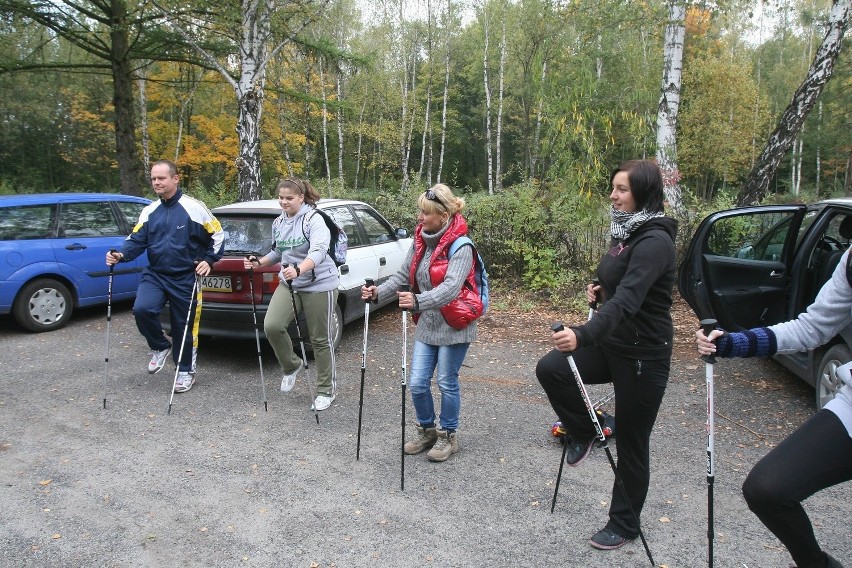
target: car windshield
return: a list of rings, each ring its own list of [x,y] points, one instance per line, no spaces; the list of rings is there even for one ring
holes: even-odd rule
[[[273,217],[242,217],[218,216],[224,232],[225,246],[225,255],[239,255],[251,253],[265,254],[273,248],[272,229]]]

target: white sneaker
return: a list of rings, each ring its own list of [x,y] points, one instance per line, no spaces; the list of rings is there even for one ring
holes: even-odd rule
[[[188,372],[179,372],[175,383],[174,390],[177,393],[182,393],[190,390],[195,383],[196,379],[194,375]]]
[[[297,377],[304,368],[304,362],[300,361],[299,366],[296,370],[288,374],[284,374],[281,383],[280,388],[281,392],[290,392],[294,388],[295,382]]]
[[[313,405],[311,406],[311,410],[322,411],[329,408],[332,403],[335,399],[335,395],[318,395],[315,400]]]
[[[152,357],[148,365],[148,373],[153,374],[159,372],[165,365],[168,356],[173,348],[169,347],[167,349],[160,351],[156,351],[152,352]]]

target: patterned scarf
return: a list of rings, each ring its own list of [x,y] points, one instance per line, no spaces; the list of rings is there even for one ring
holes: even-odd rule
[[[611,208],[611,234],[613,238],[620,240],[626,240],[632,233],[637,228],[650,219],[664,216],[664,212],[659,212],[653,213],[646,210],[631,212],[625,212]]]

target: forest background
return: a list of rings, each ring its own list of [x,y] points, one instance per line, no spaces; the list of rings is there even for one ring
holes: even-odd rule
[[[744,202],[746,182],[795,93],[806,77],[827,31],[831,9],[845,3],[847,24],[849,0],[723,0],[716,2],[597,0],[312,0],[216,3],[166,0],[0,0],[0,194],[59,191],[148,193],[146,175],[151,160],[166,158],[179,162],[184,189],[212,207],[239,200],[271,197],[278,178],[294,174],[311,180],[324,197],[349,197],[372,203],[396,225],[414,229],[417,193],[440,181],[467,199],[466,218],[506,302],[516,301],[512,289],[537,292],[557,303],[576,302],[608,238],[608,176],[623,159],[658,157],[658,122],[670,66],[671,30],[682,30],[673,168],[666,170],[682,201],[670,213],[680,220],[679,249],[706,213]],[[803,201],[852,194],[852,59],[847,48],[837,55],[834,71],[758,198],[764,201]]]

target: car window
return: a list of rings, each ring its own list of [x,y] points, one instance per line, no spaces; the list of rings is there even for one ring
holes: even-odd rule
[[[0,208],[0,240],[10,240],[43,239],[52,237],[53,220],[55,212],[55,205],[47,205],[24,206]]]
[[[712,254],[734,258],[761,260],[780,261],[786,239],[794,216],[794,212],[781,212],[752,213],[720,219],[714,224],[708,237],[707,248]]]
[[[108,202],[88,202],[84,203],[64,203],[61,208],[59,228],[59,236],[68,238],[81,237],[119,236],[125,235],[124,227],[119,225]]]
[[[266,254],[273,248],[272,225],[275,217],[269,216],[248,217],[242,216],[224,216],[218,215],[217,217],[221,224],[224,234],[225,254],[238,255],[251,253]]]
[[[322,210],[329,215],[344,231],[347,237],[347,243],[348,247],[355,247],[365,245],[364,239],[358,229],[357,223],[349,207],[345,206],[325,208]]]
[[[359,207],[355,209],[357,217],[365,231],[369,243],[373,244],[391,241],[395,239],[392,229],[384,220],[379,218],[375,212],[369,209]]]
[[[142,203],[122,201],[117,201],[116,204],[123,215],[124,215],[127,225],[132,228],[137,224],[141,212],[146,205]]]

